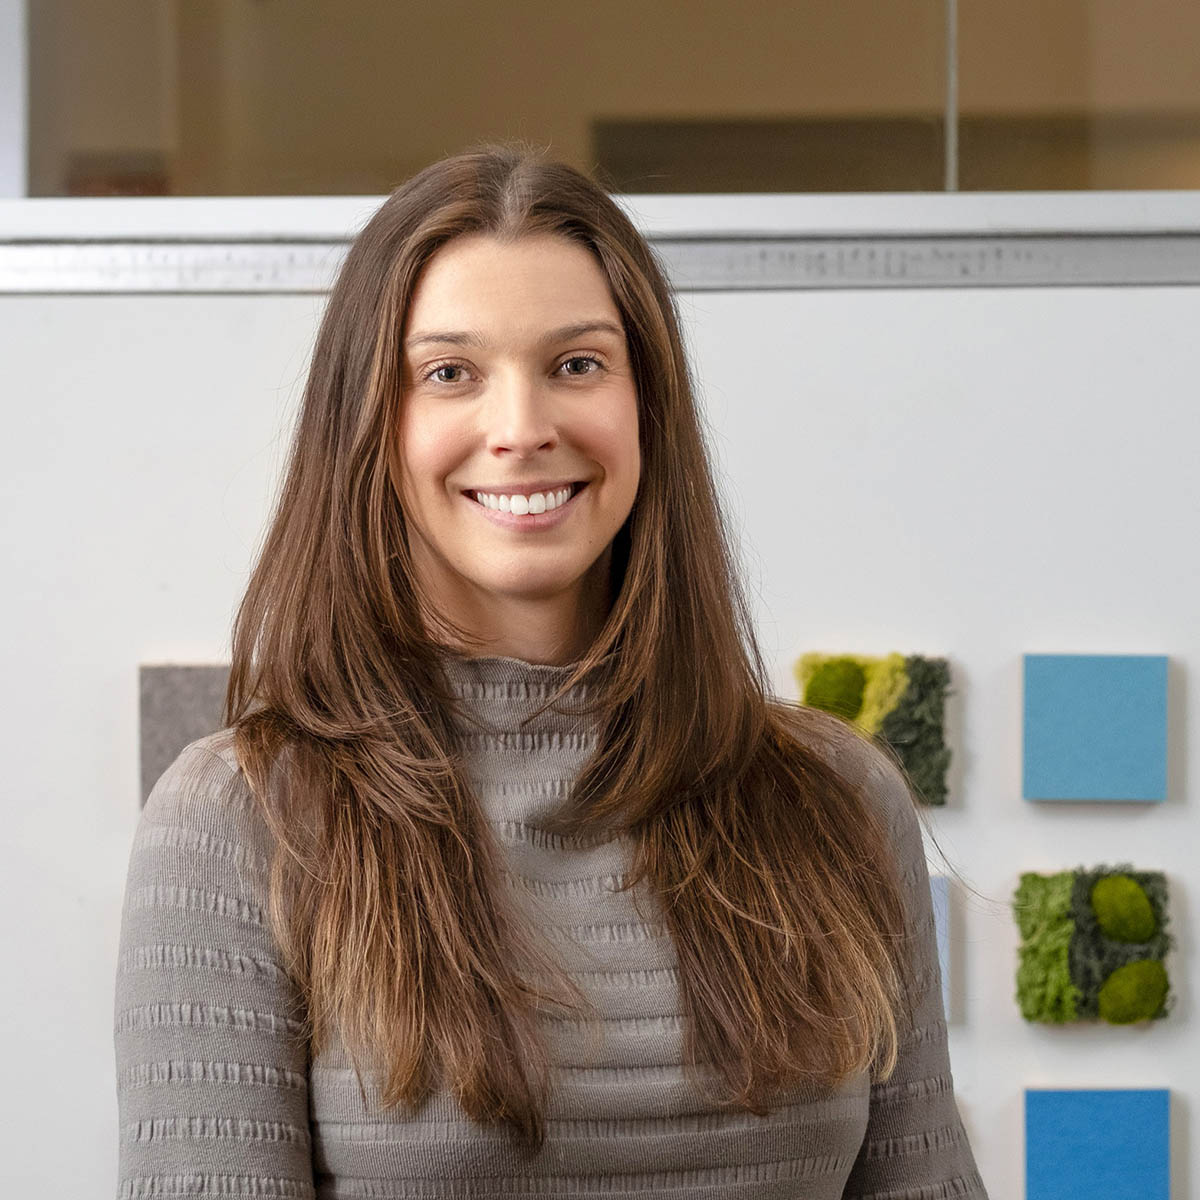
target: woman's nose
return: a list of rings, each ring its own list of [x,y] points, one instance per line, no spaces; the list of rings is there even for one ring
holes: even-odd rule
[[[553,401],[539,381],[522,372],[514,372],[495,380],[489,392],[486,408],[487,437],[490,449],[504,449],[525,453],[552,445],[557,441],[557,424]]]

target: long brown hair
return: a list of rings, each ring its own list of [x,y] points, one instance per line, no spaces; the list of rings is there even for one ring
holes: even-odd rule
[[[719,509],[672,296],[656,256],[617,203],[586,175],[523,143],[486,144],[429,166],[392,192],[352,242],[323,314],[281,492],[235,623],[225,713],[248,784],[277,841],[270,877],[271,921],[285,967],[299,983],[313,1058],[340,1032],[362,1084],[359,1053],[376,1058],[384,1105],[419,1104],[441,1078],[476,1121],[507,1123],[533,1147],[542,1144],[549,1072],[538,1011],[587,1007],[582,994],[514,918],[498,882],[501,859],[454,751],[453,699],[438,658],[468,634],[422,609],[413,580],[393,446],[402,393],[400,347],[410,298],[422,267],[450,239],[478,231],[504,240],[545,232],[577,240],[597,257],[623,319],[638,393],[642,473],[634,509],[612,545],[613,605],[594,643],[562,687],[598,680],[599,743],[552,832],[569,835],[622,832],[635,848],[627,888],[647,881],[677,947],[687,1070],[707,1064],[725,1084],[724,1100],[762,1114],[773,1091],[790,1081],[832,1085],[868,1067],[880,1079],[891,1072],[908,1007],[903,897],[882,821],[823,752],[835,719],[773,699]]]

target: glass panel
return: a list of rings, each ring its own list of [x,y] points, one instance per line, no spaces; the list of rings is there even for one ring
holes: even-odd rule
[[[727,0],[606,0],[602,5],[534,0],[440,0],[436,3],[353,0],[36,0],[30,3],[30,195],[105,194],[383,194],[430,162],[486,138],[525,137],[624,192],[741,192],[934,191],[943,189],[944,0],[794,0],[745,4]]]
[[[1200,189],[1200,6],[1193,0],[1160,0],[1139,4],[1106,0],[1011,0],[1003,5],[959,4],[959,186],[961,190],[1138,190]]]

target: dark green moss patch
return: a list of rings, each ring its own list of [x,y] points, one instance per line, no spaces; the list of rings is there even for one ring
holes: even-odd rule
[[[949,683],[949,667],[945,659],[907,656],[904,663],[909,684],[894,709],[884,717],[878,735],[895,749],[921,799],[928,805],[944,805],[947,797],[946,776],[951,754],[944,741],[944,718],[945,698]]]
[[[1110,867],[1102,866],[1091,869],[1077,868],[1072,895],[1072,915],[1076,930],[1070,949],[1071,976],[1081,991],[1080,1016],[1086,1018],[1100,1017],[1099,992],[1106,980],[1116,971],[1127,964],[1146,959],[1164,960],[1171,945],[1167,932],[1167,894],[1165,876],[1157,872],[1138,872],[1124,866]],[[1135,884],[1141,891],[1150,910],[1150,920],[1155,932],[1141,941],[1117,940],[1105,933],[1091,899],[1101,881],[1121,879]],[[1101,897],[1114,890],[1128,899],[1130,893],[1126,884],[1105,883],[1100,890]],[[1133,920],[1126,914],[1121,923],[1122,932],[1129,932],[1135,923],[1146,924],[1145,915]],[[1154,1016],[1165,1015],[1156,1010]]]

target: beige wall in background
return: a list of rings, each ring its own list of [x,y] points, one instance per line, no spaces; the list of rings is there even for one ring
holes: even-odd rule
[[[29,183],[31,195],[58,194],[71,152],[158,150],[170,155],[177,145],[175,0],[29,0]]]
[[[488,136],[527,136],[580,166],[589,166],[589,120],[595,117],[676,117],[937,114],[943,99],[943,0],[823,0],[742,6],[727,0],[606,0],[603,5],[567,6],[532,0],[413,3],[317,0],[39,0],[31,6],[31,194],[53,192],[71,151],[160,149],[175,157],[173,176],[178,193],[343,192],[379,193],[434,159]],[[1155,0],[1135,6],[1113,0],[1012,0],[1002,5],[960,6],[960,105],[963,113],[1200,112],[1200,6],[1192,0]],[[1169,146],[1142,150],[1145,187],[1170,186],[1178,155]]]

